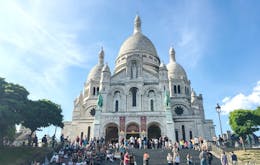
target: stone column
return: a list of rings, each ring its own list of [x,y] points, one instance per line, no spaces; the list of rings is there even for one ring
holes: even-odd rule
[[[95,138],[100,137],[100,128],[101,124],[100,126],[101,111],[101,107],[97,106],[97,111],[96,109],[95,117],[93,125],[93,132],[94,130],[93,134]]]
[[[165,110],[166,118],[166,134],[170,141],[171,139],[173,144],[174,143],[176,142],[175,133],[175,129],[173,120],[172,115],[172,111],[171,113],[170,107],[166,107],[166,112]]]

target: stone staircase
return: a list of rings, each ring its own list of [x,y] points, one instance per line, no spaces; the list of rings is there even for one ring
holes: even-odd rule
[[[172,151],[168,150],[160,150],[162,149],[154,150],[150,149],[146,150],[144,150],[133,149],[129,151],[130,153],[130,154],[134,155],[137,165],[143,165],[143,155],[145,151],[146,151],[149,153],[150,157],[149,165],[167,165],[167,161],[166,158],[168,153]],[[186,156],[188,153],[192,155],[193,164],[196,165],[200,165],[199,153],[200,152],[192,149],[183,149],[179,151],[181,159],[181,165],[186,165]],[[219,159],[215,157],[213,157],[212,165],[219,165],[221,164]]]

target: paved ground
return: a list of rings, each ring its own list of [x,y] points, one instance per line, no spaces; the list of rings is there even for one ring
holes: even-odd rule
[[[146,150],[140,150],[134,149],[130,151],[135,157],[135,158],[137,165],[143,165],[143,161],[142,158],[145,151],[147,151],[149,154],[151,158],[150,157],[149,165],[167,165],[166,157],[168,152],[170,152],[171,151],[154,150],[150,149]],[[186,156],[189,152],[192,156],[194,165],[200,165],[199,160],[199,151],[192,150],[186,149],[182,149],[184,150],[180,150],[181,160],[181,165],[186,165]],[[106,161],[101,164],[108,165],[119,165],[119,160],[117,160],[113,162]],[[219,165],[221,164],[219,160],[215,157],[214,156],[212,163],[212,165]]]

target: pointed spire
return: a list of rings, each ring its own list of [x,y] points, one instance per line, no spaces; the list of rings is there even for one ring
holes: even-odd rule
[[[176,62],[175,55],[175,51],[173,47],[171,45],[169,52],[170,58],[170,62]]]
[[[139,16],[137,15],[136,15],[134,23],[134,34],[138,33],[139,31],[141,34],[141,20]]]
[[[104,54],[103,47],[101,47],[101,49],[99,53],[99,65],[103,65],[104,63]]]

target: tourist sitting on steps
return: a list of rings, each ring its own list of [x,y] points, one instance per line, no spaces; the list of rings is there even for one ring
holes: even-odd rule
[[[109,148],[106,152],[106,159],[112,161],[110,162],[114,162],[114,155],[110,149]]]

